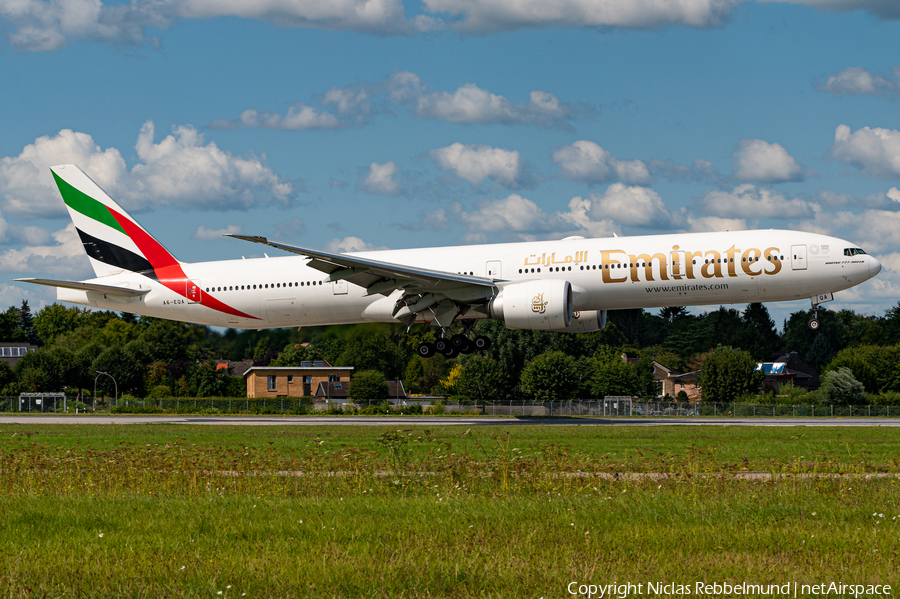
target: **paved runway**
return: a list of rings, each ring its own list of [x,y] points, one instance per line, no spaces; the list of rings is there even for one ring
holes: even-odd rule
[[[900,427],[900,418],[865,417],[859,418],[824,417],[820,418],[722,417],[625,417],[618,418],[584,417],[416,417],[302,416],[285,417],[265,416],[203,416],[181,415],[166,416],[148,415],[89,415],[29,414],[0,415],[0,424],[172,424],[205,425],[262,426],[314,426],[337,425],[364,426],[528,426],[757,426],[781,427],[800,426],[825,427]]]

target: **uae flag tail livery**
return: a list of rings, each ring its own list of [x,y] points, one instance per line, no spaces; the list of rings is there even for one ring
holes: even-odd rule
[[[126,271],[136,272],[156,280],[185,279],[179,261],[135,221],[132,217],[77,166],[65,165],[51,168],[53,176],[97,277],[103,277]]]

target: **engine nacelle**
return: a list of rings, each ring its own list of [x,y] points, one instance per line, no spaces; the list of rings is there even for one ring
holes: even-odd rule
[[[605,328],[607,320],[607,310],[592,310],[590,311],[578,311],[574,312],[572,321],[568,327],[564,329],[552,329],[553,332],[566,333],[579,333],[594,332]]]
[[[536,280],[505,286],[490,302],[490,318],[504,321],[507,327],[511,329],[538,330],[566,330],[571,324],[573,317],[573,292],[569,282],[560,280]]]

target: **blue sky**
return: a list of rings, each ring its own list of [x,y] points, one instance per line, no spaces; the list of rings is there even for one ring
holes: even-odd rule
[[[277,0],[233,4],[215,0],[102,2],[98,0],[0,0],[0,99],[0,268],[5,276],[90,277],[91,273],[45,167],[62,162],[77,162],[181,260],[194,261],[256,255],[259,247],[220,237],[223,232],[243,232],[331,250],[393,248],[597,235],[759,228],[794,228],[843,236],[879,256],[886,269],[874,280],[837,296],[834,306],[880,315],[900,298],[900,53],[900,5],[893,0],[800,0],[767,2],[732,0],[570,0],[554,3],[517,0],[342,0],[329,3]],[[0,283],[0,305],[52,302],[54,291]],[[809,302],[768,305],[778,322]]]

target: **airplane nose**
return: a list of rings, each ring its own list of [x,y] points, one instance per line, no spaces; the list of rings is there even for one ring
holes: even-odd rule
[[[882,266],[880,262],[875,258],[869,255],[869,276],[870,278],[875,276],[882,270]]]

